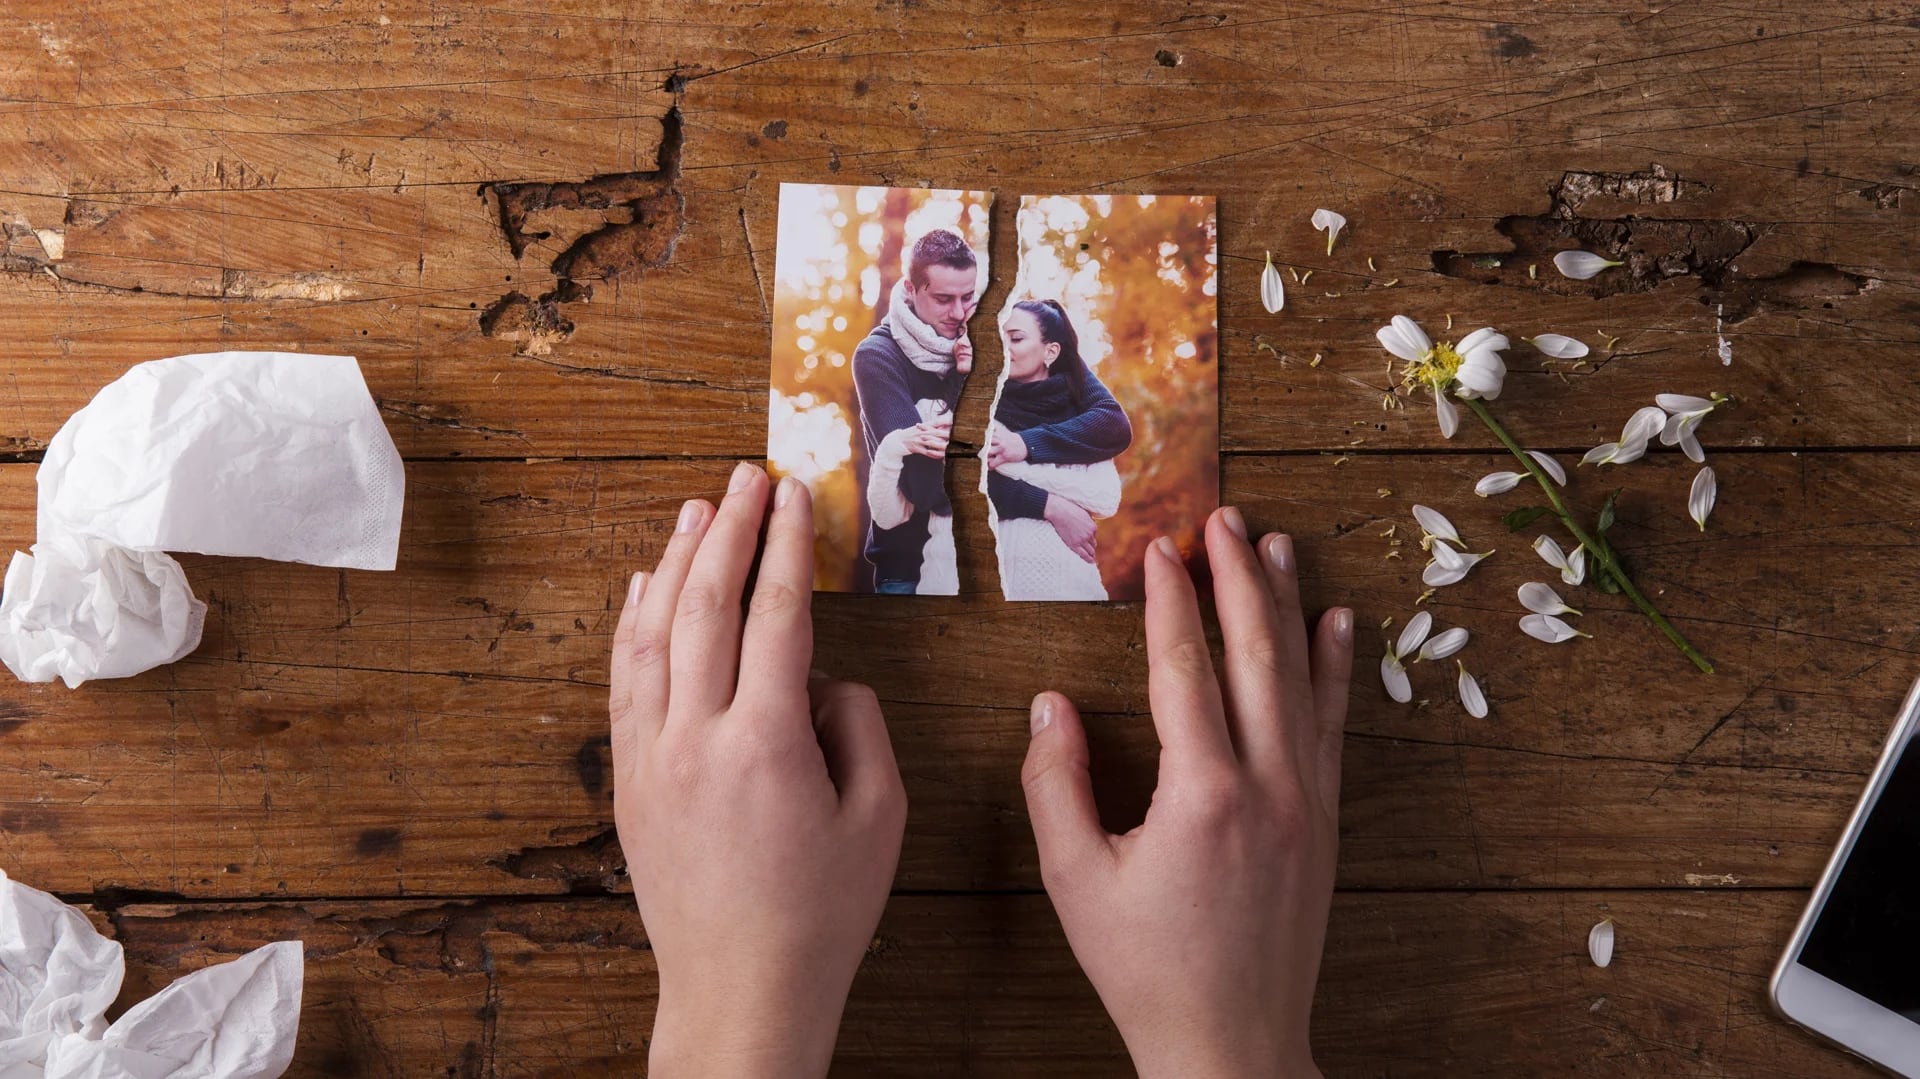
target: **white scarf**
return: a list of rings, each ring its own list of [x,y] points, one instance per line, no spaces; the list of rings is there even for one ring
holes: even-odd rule
[[[890,296],[888,313],[883,322],[904,353],[917,368],[938,375],[947,375],[955,368],[954,351],[956,340],[943,337],[934,327],[919,318],[906,295],[906,279],[896,282]]]

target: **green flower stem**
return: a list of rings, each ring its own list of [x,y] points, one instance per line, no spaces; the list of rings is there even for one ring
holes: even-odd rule
[[[1713,664],[1696,649],[1640,591],[1614,558],[1610,546],[1594,540],[1576,520],[1543,470],[1514,440],[1479,399],[1464,399],[1466,404],[1499,439],[1542,488],[1561,521],[1600,566],[1647,617],[1704,673],[1714,673]]]

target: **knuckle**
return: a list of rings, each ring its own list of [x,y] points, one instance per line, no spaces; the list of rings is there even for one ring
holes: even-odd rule
[[[664,629],[653,628],[635,630],[630,644],[629,653],[636,668],[644,670],[656,666],[666,657],[670,640],[670,632]]]
[[[1257,632],[1249,635],[1235,642],[1233,648],[1239,661],[1256,674],[1278,669],[1283,659],[1283,654],[1277,637],[1268,632]]]
[[[1157,658],[1162,667],[1171,675],[1195,678],[1212,675],[1212,662],[1210,652],[1204,640],[1193,638],[1183,638],[1168,643]]]
[[[756,589],[752,600],[751,609],[752,614],[760,617],[779,618],[791,615],[806,607],[806,602],[795,588],[783,582],[762,580]]]
[[[676,606],[676,618],[692,625],[700,625],[718,619],[728,608],[731,602],[714,582],[704,580],[690,580],[684,586]]]

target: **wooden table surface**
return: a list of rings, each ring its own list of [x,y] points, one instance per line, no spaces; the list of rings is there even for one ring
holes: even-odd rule
[[[64,418],[135,361],[231,347],[355,353],[408,464],[409,501],[395,574],[189,556],[188,576],[211,606],[203,646],[184,662],[126,681],[0,689],[0,863],[17,878],[88,906],[129,951],[128,1004],[181,973],[274,939],[303,938],[309,971],[295,1075],[512,1076],[640,1072],[656,985],[612,826],[604,703],[609,637],[627,574],[656,557],[682,498],[717,492],[733,461],[762,454],[776,189],[781,180],[995,188],[993,311],[1011,278],[1014,195],[1074,191],[1216,193],[1221,227],[1223,498],[1298,538],[1309,605],[1353,604],[1363,620],[1346,750],[1340,874],[1314,1026],[1330,1075],[1868,1075],[1768,1013],[1763,983],[1915,673],[1916,251],[1920,21],[1911,5],[1470,1],[1448,4],[696,4],[15,0],[0,35],[0,543],[32,542],[35,463]],[[959,502],[963,595],[949,599],[819,598],[819,665],[878,688],[913,804],[894,897],[857,981],[838,1047],[844,1075],[1114,1075],[1125,1057],[1043,897],[1017,776],[1031,692],[1059,687],[1090,713],[1098,778],[1120,825],[1143,809],[1153,770],[1138,607],[1001,603],[982,507]],[[1619,598],[1577,589],[1593,640],[1552,648],[1520,637],[1513,588],[1546,571],[1470,489],[1508,461],[1481,429],[1442,441],[1429,408],[1382,411],[1386,359],[1371,334],[1390,315],[1618,341],[1575,369],[1516,346],[1500,412],[1520,439],[1571,461],[1658,392],[1731,392],[1741,403],[1701,428],[1723,494],[1704,535],[1684,515],[1691,465],[1669,450],[1573,489],[1590,512],[1610,481],[1625,485],[1615,537],[1651,594],[1720,667],[1700,676]],[[1440,622],[1468,626],[1493,715],[1466,717],[1437,671],[1416,670],[1417,705],[1393,705],[1375,679],[1382,619],[1411,613],[1421,567],[1380,536],[1418,501],[1440,506],[1496,557],[1431,603]],[[1630,264],[1586,283],[1561,279],[1546,259],[1573,245],[1631,253]],[[1262,251],[1316,275],[1273,317],[1257,301]],[[1612,967],[1588,962],[1587,927],[1607,916],[1619,927]],[[1331,258],[1306,218],[1323,205],[1352,220]],[[976,440],[992,386],[974,378],[959,415]]]

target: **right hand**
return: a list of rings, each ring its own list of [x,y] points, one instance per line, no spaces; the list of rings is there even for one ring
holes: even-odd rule
[[[1319,619],[1310,652],[1288,536],[1267,536],[1257,557],[1237,511],[1227,507],[1208,521],[1207,544],[1227,663],[1224,685],[1215,678],[1193,583],[1170,540],[1157,540],[1146,553],[1146,622],[1151,712],[1161,748],[1157,788],[1143,825],[1119,837],[1102,828],[1089,779],[1089,751],[1082,722],[1071,701],[1051,691],[1035,698],[1023,779],[1044,881],[1072,949],[1111,1015],[1142,1077],[1317,1076],[1308,1041],[1308,1024],[1334,880],[1341,748],[1352,660],[1353,613],[1334,608]]]
[[[1090,564],[1096,563],[1095,522],[1090,513],[1078,504],[1049,492],[1043,512],[1044,518],[1055,530],[1065,545],[1079,557]]]

